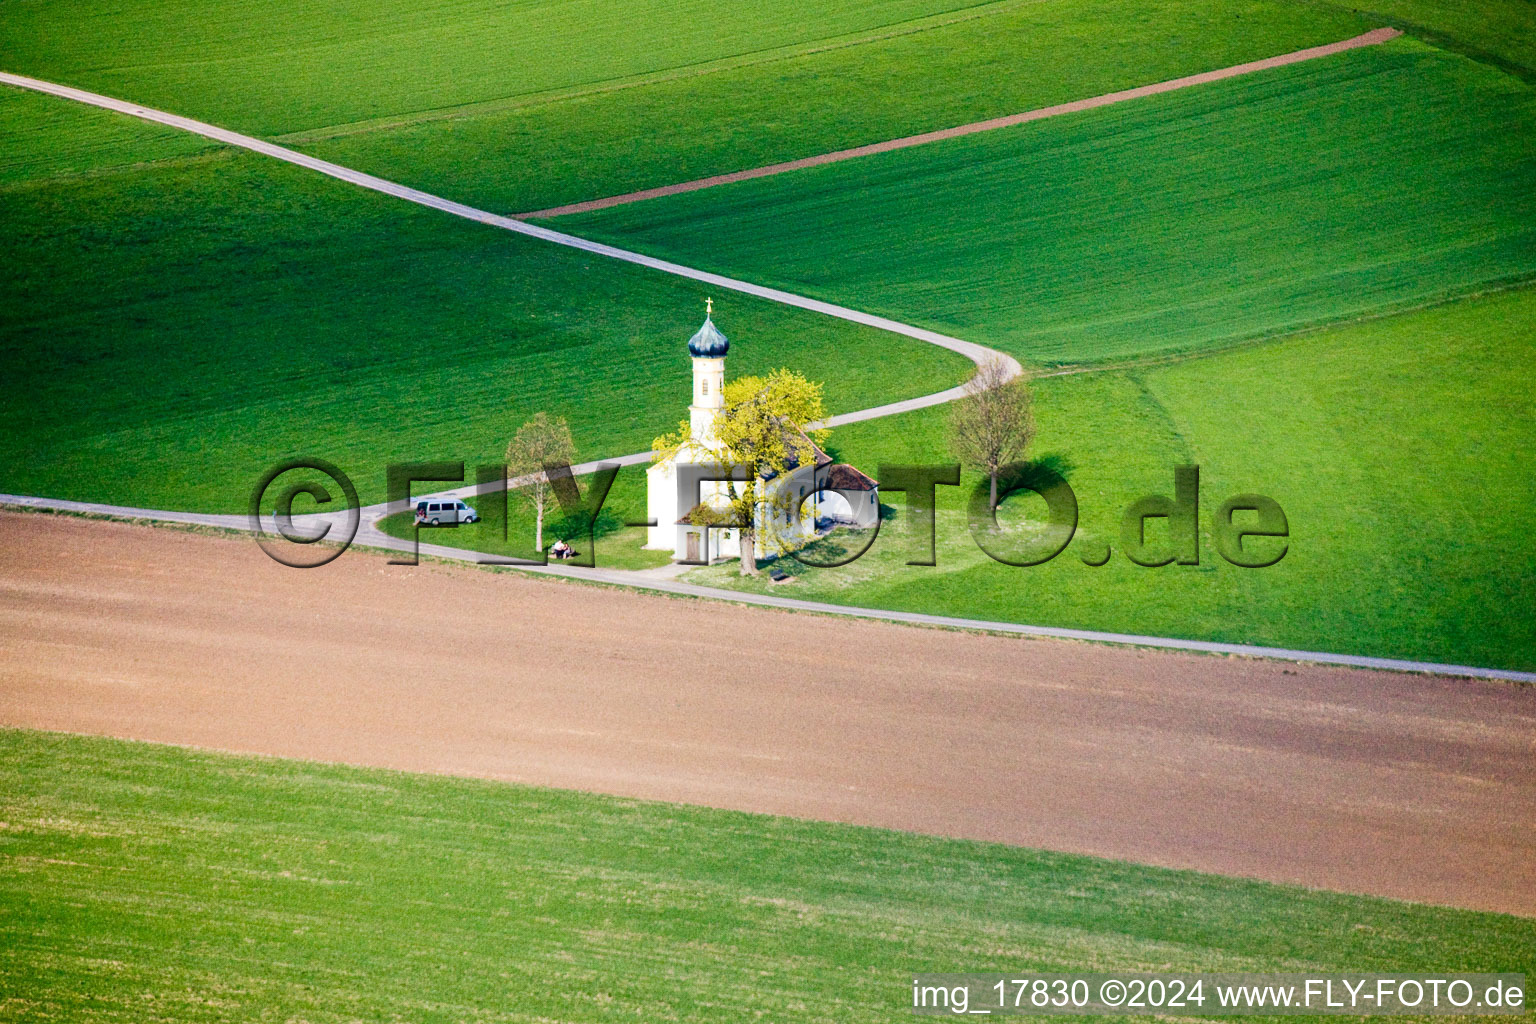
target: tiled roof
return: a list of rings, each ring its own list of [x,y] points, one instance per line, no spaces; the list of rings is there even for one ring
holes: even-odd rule
[[[821,478],[823,487],[837,490],[870,491],[877,489],[879,483],[850,464],[839,463],[831,466]]]
[[[810,446],[814,455],[814,463],[818,469],[828,465],[832,462],[831,458],[805,434],[804,430],[789,420],[781,420],[780,423],[787,435],[798,438],[804,444]],[[800,467],[799,460],[791,459],[786,466],[786,472],[792,472]],[[771,479],[778,474],[770,472],[761,474],[761,478],[765,480]]]

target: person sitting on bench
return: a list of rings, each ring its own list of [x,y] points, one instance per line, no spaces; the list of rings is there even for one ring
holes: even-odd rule
[[[567,544],[565,540],[560,539],[551,547],[551,554],[558,560],[565,560],[574,557],[575,551]]]

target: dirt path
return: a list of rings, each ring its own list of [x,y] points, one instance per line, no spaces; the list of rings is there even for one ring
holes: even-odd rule
[[[520,219],[549,218],[594,211],[635,202],[713,187],[931,143],[1123,102],[1332,55],[1352,49],[1380,44],[1403,34],[1394,28],[1380,28],[1353,38],[1212,71],[1015,114],[752,169],[744,170],[516,215]]]
[[[1472,907],[1536,914],[1536,689],[1490,683],[984,636],[650,596],[448,566],[398,567],[358,552],[313,572],[281,568],[246,541],[47,515],[0,515],[0,723],[502,779],[1000,841]],[[747,642],[763,653],[761,672],[738,669]]]

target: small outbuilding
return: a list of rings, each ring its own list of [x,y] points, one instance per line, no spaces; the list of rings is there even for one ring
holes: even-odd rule
[[[818,520],[827,520],[831,525],[870,528],[879,523],[879,505],[878,482],[853,466],[845,463],[835,463],[827,466],[818,473],[816,501]]]

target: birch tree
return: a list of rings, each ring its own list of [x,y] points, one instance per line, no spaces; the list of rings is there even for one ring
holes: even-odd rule
[[[535,518],[535,551],[543,551],[542,532],[546,512],[557,505],[557,498],[549,477],[549,469],[558,466],[569,466],[575,461],[576,451],[567,422],[563,417],[551,419],[545,412],[540,412],[520,427],[507,446],[506,460],[510,477],[519,484],[513,492],[532,508]]]

